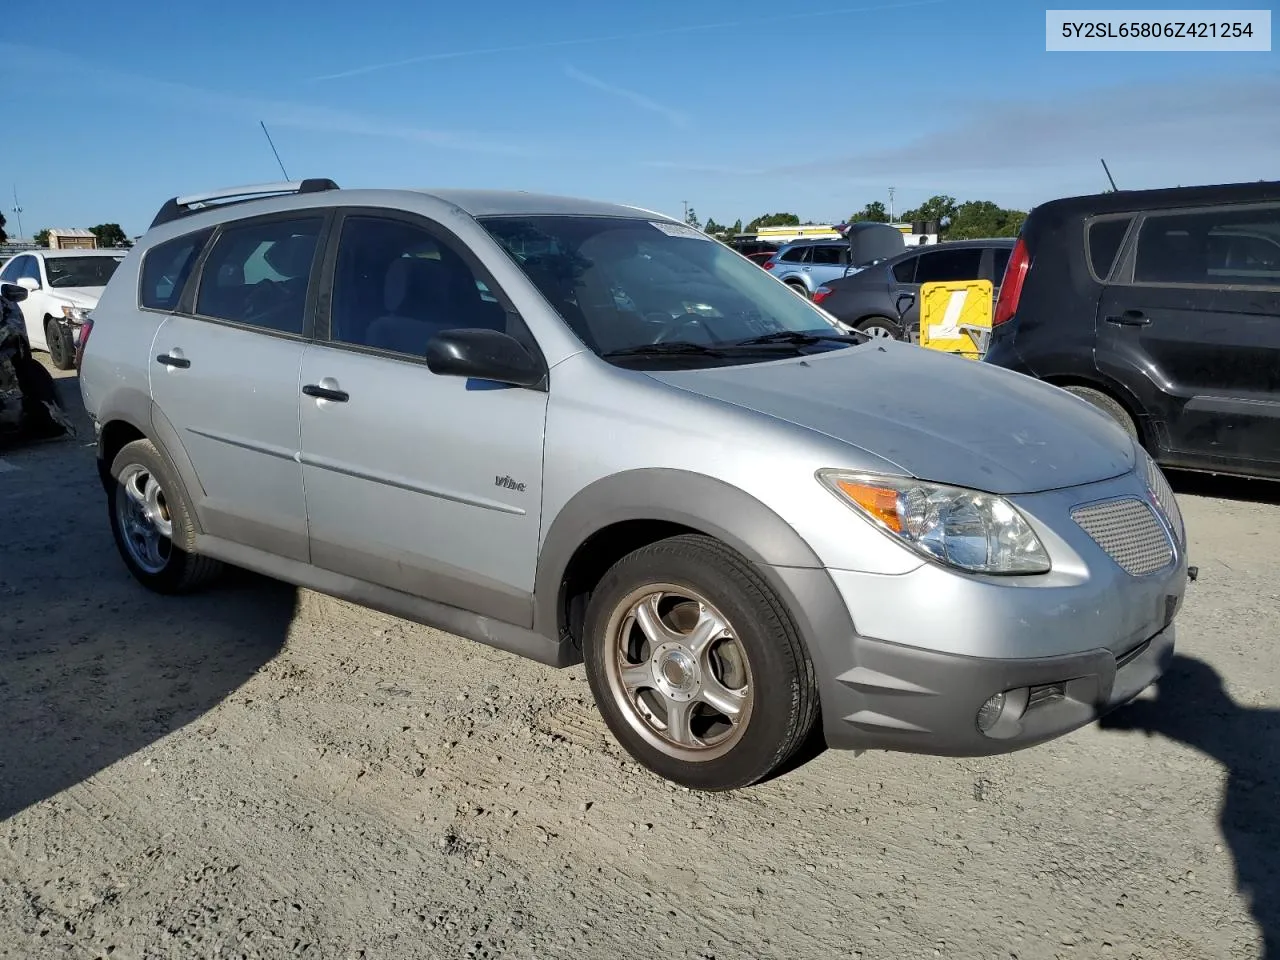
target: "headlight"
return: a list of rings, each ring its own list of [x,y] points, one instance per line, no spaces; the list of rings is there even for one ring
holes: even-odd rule
[[[83,323],[89,314],[90,308],[63,305],[61,309],[63,317],[77,323]]]
[[[973,572],[988,574],[1037,574],[1052,569],[1046,549],[1025,519],[1009,501],[997,495],[907,478],[889,477],[838,470],[819,470],[816,477],[832,493],[891,536],[927,558]]]

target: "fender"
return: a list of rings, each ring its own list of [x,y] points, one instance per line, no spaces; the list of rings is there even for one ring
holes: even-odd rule
[[[719,539],[758,566],[820,569],[824,566],[805,540],[785,521],[758,499],[719,479],[693,472],[664,468],[646,468],[622,472],[595,481],[574,495],[557,514],[542,542],[535,578],[534,629],[546,637],[561,637],[562,588],[564,575],[575,552],[589,537],[607,527],[628,520],[659,520],[683,525]]]

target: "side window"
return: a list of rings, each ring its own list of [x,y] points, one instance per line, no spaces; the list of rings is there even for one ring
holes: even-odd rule
[[[1152,214],[1145,218],[1139,231],[1133,281],[1140,283],[1182,284],[1280,287],[1280,206],[1233,205],[1205,211]]]
[[[905,259],[900,262],[893,267],[893,274],[896,282],[904,284],[909,284],[913,283],[917,264],[919,257],[912,256]]]
[[[805,262],[807,253],[809,253],[810,247],[806,245],[788,249],[779,259],[785,262]]]
[[[146,253],[141,272],[139,302],[143,308],[167,311],[172,311],[176,308],[187,280],[199,254],[212,232],[211,228],[199,232],[170,240],[156,246]]]
[[[507,314],[489,289],[449,243],[424,226],[407,221],[365,216],[349,216],[343,221],[335,263],[330,321],[330,341],[423,357],[429,340],[443,330],[461,328],[507,330]]]
[[[815,264],[828,265],[839,265],[843,262],[841,258],[841,247],[832,245],[824,245],[812,247],[812,261]],[[847,252],[848,248],[842,248]]]
[[[1106,281],[1111,272],[1127,230],[1133,218],[1128,217],[1099,220],[1089,224],[1086,241],[1091,269],[1097,279],[1101,281]]]
[[[1004,276],[1012,252],[1011,248],[999,247],[993,249],[992,279],[995,286],[999,286]]]
[[[939,249],[921,255],[915,278],[916,284],[978,280],[981,265],[982,251],[981,247],[968,247],[957,249]]]
[[[312,262],[323,221],[322,216],[286,220],[274,220],[228,227],[219,234],[202,269],[195,310],[198,315],[298,335],[304,332],[306,298]]]
[[[26,257],[13,257],[4,267],[0,272],[0,282],[13,283],[19,278],[22,267],[22,262]]]

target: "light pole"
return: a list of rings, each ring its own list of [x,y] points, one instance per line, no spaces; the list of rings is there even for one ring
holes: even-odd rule
[[[21,214],[23,210],[19,203],[16,191],[16,184],[13,188],[14,203],[13,210],[17,218],[18,228],[18,238],[23,239],[23,230],[21,218]]]
[[[688,222],[688,201],[683,199],[682,203],[684,208],[684,214],[683,218],[686,223]]]
[[[890,222],[894,222],[894,202],[895,188],[891,186],[888,188],[889,208],[889,212]]]

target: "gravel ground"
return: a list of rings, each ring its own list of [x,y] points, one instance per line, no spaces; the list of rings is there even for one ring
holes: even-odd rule
[[[1180,619],[1179,662],[1157,689],[1099,726],[1017,755],[976,761],[827,751],[788,775],[731,796],[706,796],[665,785],[627,760],[595,714],[581,667],[559,672],[432,630],[244,573],[193,599],[150,596],[128,577],[111,541],[86,429],[80,437],[0,453],[0,957],[647,958],[1126,958],[1148,960],[1264,956],[1263,932],[1280,939],[1280,662],[1273,651],[1280,631],[1280,496],[1265,484],[1178,481],[1199,574]],[[75,380],[63,374],[61,386],[79,409]]]

